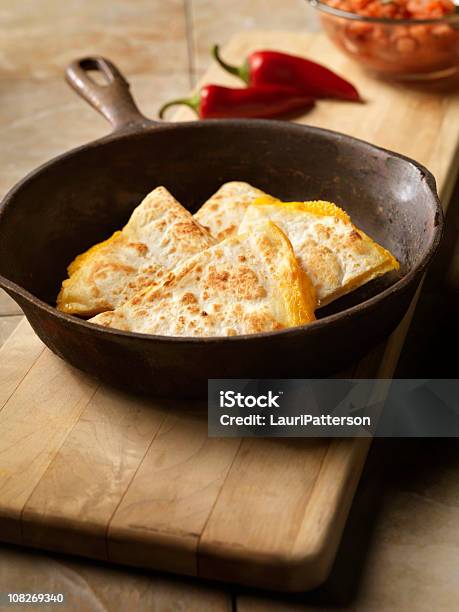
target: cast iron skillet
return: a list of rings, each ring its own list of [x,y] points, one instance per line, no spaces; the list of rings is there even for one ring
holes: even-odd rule
[[[432,174],[412,160],[338,133],[287,122],[254,120],[219,120],[172,124],[149,121],[139,112],[129,92],[129,85],[115,67],[104,58],[88,58],[72,64],[66,72],[70,85],[113,124],[114,133],[48,162],[19,183],[4,199],[0,213],[0,285],[19,303],[38,336],[61,358],[107,382],[156,395],[190,397],[206,394],[207,378],[310,377],[330,374],[365,352],[393,330],[406,311],[423,274],[438,245],[442,226],[442,214]],[[192,212],[225,181],[244,180],[272,194],[287,200],[329,199],[344,207],[357,225],[394,253],[402,264],[401,275],[374,283],[333,305],[312,325],[277,332],[226,338],[182,338],[151,336],[106,329],[56,311],[54,301],[71,259],[121,226],[144,195],[157,185],[164,185]],[[95,84],[88,71],[99,71],[107,84]],[[336,104],[336,112],[346,112],[345,105]]]

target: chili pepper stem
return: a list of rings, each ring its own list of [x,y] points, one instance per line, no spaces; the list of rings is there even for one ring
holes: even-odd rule
[[[201,99],[200,98],[200,94],[198,93],[188,98],[184,98],[176,99],[166,103],[160,108],[159,113],[159,118],[163,119],[165,112],[169,107],[181,104],[181,105],[185,105],[189,107],[196,112],[199,117],[200,113],[199,112]]]
[[[228,72],[242,79],[246,84],[250,84],[249,66],[247,61],[240,66],[233,66],[227,63],[221,58],[219,49],[219,45],[214,45],[212,49],[212,54],[214,58],[221,67]]]

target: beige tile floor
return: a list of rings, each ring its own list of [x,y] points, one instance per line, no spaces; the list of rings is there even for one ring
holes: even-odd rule
[[[295,612],[310,610],[401,611],[447,611],[459,609],[459,477],[458,444],[454,441],[415,441],[377,441],[373,447],[351,513],[333,572],[327,584],[311,594],[288,596],[262,593],[154,573],[148,573],[8,546],[0,546],[0,591],[65,591],[69,604],[80,610],[190,611]],[[72,93],[62,80],[62,70],[71,59],[86,54],[106,54],[129,75],[137,101],[146,114],[153,117],[161,101],[185,93],[207,65],[207,53],[212,42],[224,42],[236,31],[253,27],[270,29],[315,30],[318,24],[303,0],[251,0],[244,2],[237,0],[69,0],[24,0],[12,3],[0,1],[0,125],[2,136],[0,148],[0,196],[29,170],[56,154],[107,133],[108,125]],[[0,293],[0,346],[22,318],[19,309],[4,293]]]

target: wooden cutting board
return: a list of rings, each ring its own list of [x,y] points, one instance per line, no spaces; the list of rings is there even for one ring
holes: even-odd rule
[[[369,446],[369,439],[322,440],[302,439],[208,439],[205,404],[139,399],[102,385],[67,365],[45,348],[24,319],[0,351],[0,540],[179,573],[282,590],[304,590],[319,585],[330,570]],[[459,117],[458,94],[412,89],[371,80],[319,35],[246,32],[235,37],[223,52],[229,61],[240,61],[253,48],[272,47],[318,59],[345,75],[358,85],[368,102],[363,106],[324,100],[303,121],[345,132],[417,158],[434,172],[446,208],[457,173]],[[389,377],[393,374],[414,307],[385,345],[354,366],[353,372],[359,377]],[[204,80],[231,84],[236,82],[213,65]],[[187,119],[190,115],[184,109],[176,119]]]

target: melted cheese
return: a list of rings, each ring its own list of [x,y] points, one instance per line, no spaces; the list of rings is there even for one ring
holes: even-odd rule
[[[257,199],[248,209],[239,229],[240,232],[247,232],[259,223],[270,219],[280,227],[290,239],[299,262],[311,280],[316,290],[319,305],[322,306],[347,293],[380,275],[399,268],[399,264],[389,251],[376,243],[362,231],[352,224],[347,213],[331,202],[318,201],[308,202],[282,202],[268,196]]]

